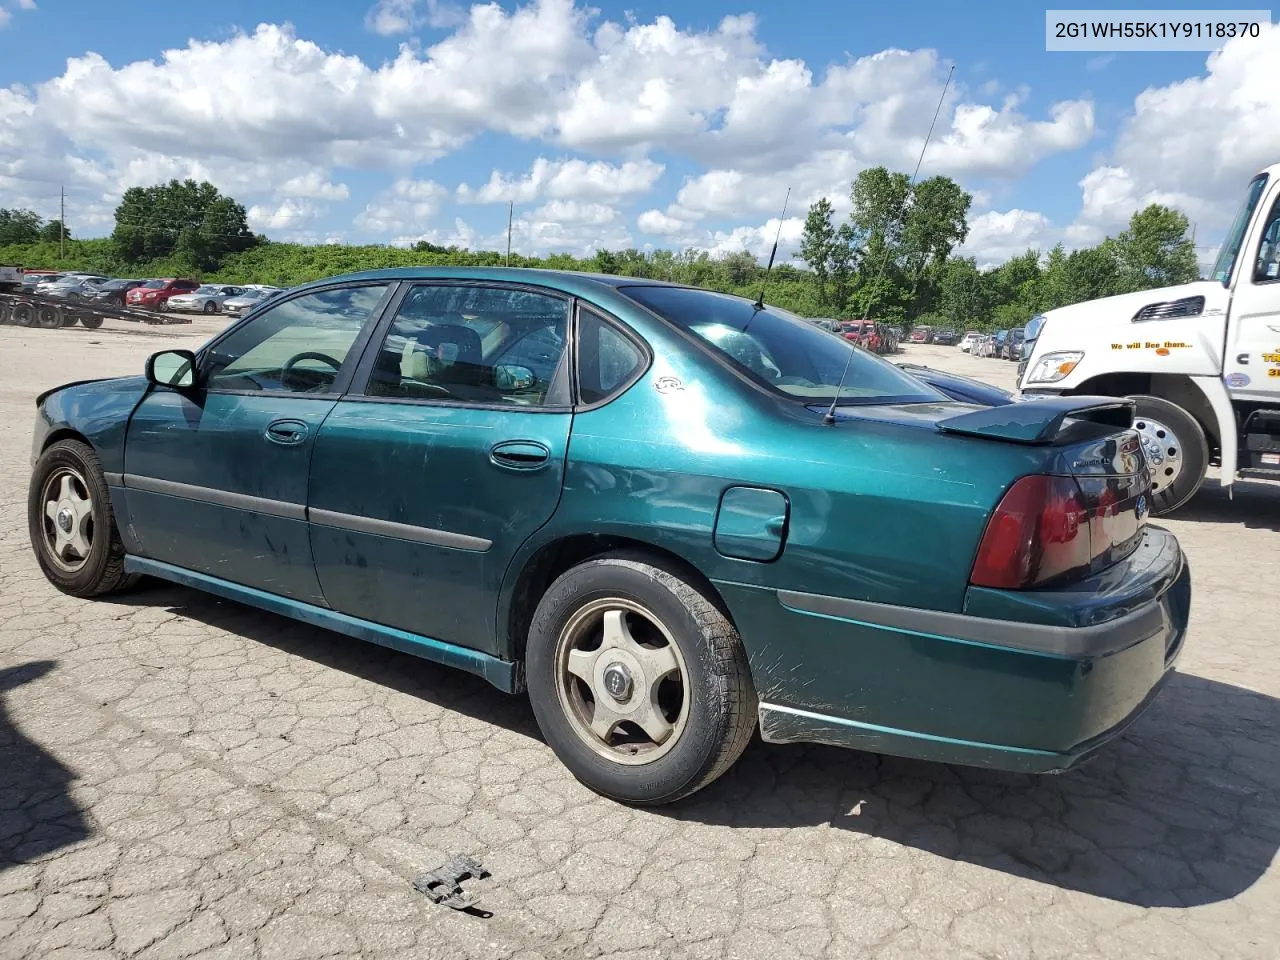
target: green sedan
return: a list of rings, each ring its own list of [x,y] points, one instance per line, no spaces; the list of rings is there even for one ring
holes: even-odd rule
[[[633,278],[507,269],[408,269],[353,274],[298,287],[232,325],[196,352],[167,350],[150,357],[141,376],[66,385],[39,397],[28,510],[31,542],[40,568],[56,588],[86,599],[126,589],[142,575],[168,580],[478,674],[506,692],[528,693],[546,741],[580,781],[606,796],[638,804],[667,804],[705,787],[732,766],[757,730],[770,743],[816,742],[937,761],[1030,772],[1061,772],[1092,753],[1134,721],[1168,677],[1186,634],[1191,576],[1174,536],[1147,522],[1149,477],[1127,400],[1066,396],[990,407],[953,401],[918,378],[785,311],[733,296]]]

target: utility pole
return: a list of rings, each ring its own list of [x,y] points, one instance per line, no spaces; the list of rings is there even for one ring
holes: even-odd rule
[[[62,186],[60,195],[59,242],[59,260],[65,259],[65,186]]]
[[[507,236],[507,245],[505,265],[509,267],[510,263],[511,244],[512,232],[513,213],[514,201],[509,201],[509,212]]]

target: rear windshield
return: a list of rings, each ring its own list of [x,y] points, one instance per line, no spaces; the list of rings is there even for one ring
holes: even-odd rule
[[[619,291],[709,345],[717,354],[758,383],[782,395],[810,403],[830,404],[845,373],[839,396],[841,405],[895,402],[938,402],[942,395],[894,365],[855,347],[851,342],[825,334],[795,315],[774,306],[758,310],[749,299],[702,290],[656,285],[620,286]]]

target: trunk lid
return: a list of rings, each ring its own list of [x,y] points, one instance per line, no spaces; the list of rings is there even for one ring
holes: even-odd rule
[[[1107,397],[1054,396],[989,407],[950,402],[838,407],[837,421],[875,421],[951,435],[960,440],[1017,445],[1026,449],[1034,466],[1023,475],[1066,479],[1048,485],[1056,499],[1054,529],[1040,529],[1035,536],[1046,538],[1034,551],[1047,558],[1054,549],[1062,561],[1055,567],[1046,566],[1036,586],[1072,580],[1099,572],[1130,555],[1139,546],[1148,515],[1151,477],[1138,434],[1132,427],[1134,406],[1132,401]],[[1022,477],[1010,476],[1008,489],[1015,487]],[[1071,542],[1069,551],[1054,547]]]

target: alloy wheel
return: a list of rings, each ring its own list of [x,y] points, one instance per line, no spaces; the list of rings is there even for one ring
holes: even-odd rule
[[[44,544],[51,560],[65,572],[74,573],[84,566],[92,549],[94,530],[92,501],[84,476],[69,467],[62,467],[51,474],[44,486],[42,495],[43,511]]]
[[[577,611],[562,630],[556,646],[556,689],[563,710],[577,736],[602,758],[629,766],[651,763],[668,753],[680,739],[690,713],[690,696],[685,661],[671,633],[650,610],[631,600],[613,597],[590,602]]]

